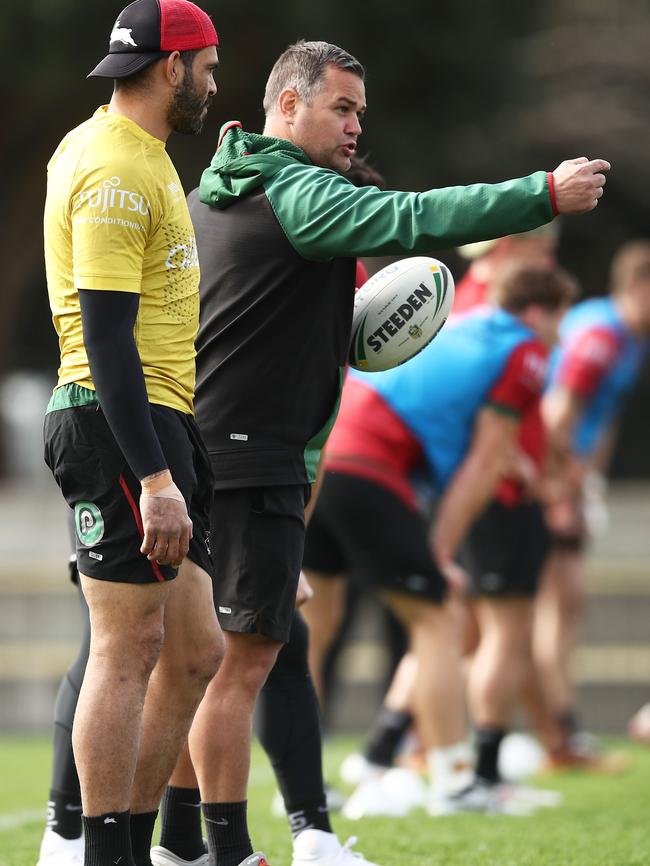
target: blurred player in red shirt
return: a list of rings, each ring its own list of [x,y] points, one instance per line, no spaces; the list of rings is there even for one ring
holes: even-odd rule
[[[585,547],[595,527],[589,520],[587,493],[595,471],[602,478],[613,449],[618,419],[625,400],[635,384],[647,354],[647,340],[650,329],[650,240],[627,242],[613,258],[609,296],[585,300],[574,307],[565,318],[560,331],[560,341],[551,361],[549,384],[543,400],[543,415],[548,438],[549,456],[546,474],[547,519],[554,540],[542,581],[542,587],[536,607],[534,653],[543,693],[530,701],[530,709],[537,710],[537,724],[549,748],[551,767],[580,766],[607,769],[607,763],[589,748],[589,739],[579,734],[573,680],[570,671],[578,629],[585,608]]]

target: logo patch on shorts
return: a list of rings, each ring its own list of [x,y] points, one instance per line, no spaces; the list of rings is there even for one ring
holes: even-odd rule
[[[103,537],[105,525],[102,515],[99,509],[94,503],[86,502],[80,502],[75,505],[75,527],[77,536],[82,545],[87,547],[91,547],[98,543]]]
[[[229,607],[223,606],[219,606],[219,612],[225,614],[231,614],[233,610]]]
[[[497,592],[503,589],[505,582],[503,578],[500,574],[493,572],[489,572],[481,575],[479,583],[482,590],[488,593],[493,592]]]
[[[414,592],[422,592],[427,588],[429,581],[425,576],[414,574],[405,578],[404,583],[406,588]]]

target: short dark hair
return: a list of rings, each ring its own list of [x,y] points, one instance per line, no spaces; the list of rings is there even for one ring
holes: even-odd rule
[[[159,60],[167,59],[172,52],[169,52],[156,59],[142,69],[130,76],[114,80],[114,85],[115,91],[125,91],[146,88],[152,69]],[[195,57],[199,54],[201,49],[179,51],[181,61],[186,70],[191,68],[194,62]]]
[[[353,56],[338,46],[322,41],[310,41],[300,40],[287,48],[275,63],[267,81],[263,103],[265,114],[270,115],[274,111],[281,92],[289,87],[295,89],[303,101],[309,105],[322,84],[327,67],[332,66],[338,69],[349,71],[365,80],[365,70],[361,63]]]
[[[560,267],[551,267],[518,261],[505,266],[497,272],[490,288],[491,298],[500,306],[515,315],[522,313],[528,306],[537,305],[553,312],[576,301],[579,291],[578,282],[569,272]]]
[[[359,187],[366,186],[375,186],[384,191],[387,185],[385,179],[377,169],[370,165],[366,157],[362,157],[355,154],[351,158],[351,164],[349,170],[343,174],[350,182]]]

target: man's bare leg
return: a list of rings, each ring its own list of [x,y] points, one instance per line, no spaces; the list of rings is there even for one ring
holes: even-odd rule
[[[245,634],[225,632],[226,651],[224,660],[218,673],[209,686],[198,710],[190,734],[190,750],[204,802],[234,802],[246,798],[250,760],[252,717],[255,702],[283,643],[258,634]],[[220,732],[215,739],[214,731]]]
[[[504,598],[500,599],[480,599],[475,606],[480,626],[481,639],[473,660],[469,677],[469,705],[472,718],[476,725],[491,727],[508,727],[527,674],[531,659],[530,646],[532,626],[532,598]]]
[[[377,776],[392,766],[404,736],[413,723],[412,701],[417,679],[417,660],[414,653],[408,651],[402,658],[396,669],[363,751],[363,755],[366,761],[362,775]]]
[[[89,658],[75,714],[72,737],[74,754],[79,776],[84,816],[86,860],[90,862],[119,862],[125,866],[133,866],[130,819],[130,806],[140,740],[144,702],[150,676],[162,648],[164,629],[164,606],[171,592],[171,583],[135,585],[100,580],[79,575],[89,609],[91,633]]]
[[[169,785],[181,788],[194,789],[198,789],[198,782],[190,754],[188,741],[186,740],[180,753],[172,774],[169,780]]]
[[[470,714],[476,729],[478,746],[477,777],[494,784],[499,780],[498,759],[500,744],[511,723],[513,713],[531,665],[532,598],[480,598],[475,605],[481,636],[469,673],[468,690]]]
[[[564,734],[566,741],[574,731],[576,702],[571,666],[586,599],[584,557],[582,551],[561,549],[552,551],[545,568],[539,593],[535,605],[535,616],[533,630],[533,658],[550,712],[556,725],[564,729]],[[553,721],[544,726],[552,730]]]
[[[89,608],[91,625],[90,653],[75,715],[73,730],[73,746],[80,779],[83,806],[85,816],[96,816],[111,812],[129,811],[140,739],[144,700],[150,676],[159,656],[163,641],[164,605],[171,592],[171,583],[134,585],[99,580],[80,575],[83,591]]]
[[[323,673],[327,653],[336,640],[345,612],[347,586],[345,578],[340,575],[325,576],[313,571],[306,571],[305,573],[314,594],[300,609],[309,629],[309,666],[312,679],[322,709],[324,696]]]
[[[411,650],[417,662],[412,704],[418,732],[427,753],[434,789],[434,800],[447,796],[467,784],[471,777],[471,761],[469,749],[465,741],[466,720],[464,686],[461,663],[461,647],[459,623],[453,603],[435,604],[397,593],[387,593],[386,598],[392,609],[408,630],[411,642]]]
[[[163,821],[161,845],[188,860],[194,860],[204,853],[201,831],[200,795],[187,744],[187,734],[197,706],[224,652],[224,643],[212,601],[212,585],[209,576],[193,563],[186,560],[181,570],[165,613],[165,642],[160,659],[152,675],[145,704],[141,751],[134,787],[133,810],[144,824],[149,814],[149,825],[142,827],[141,849],[148,854],[144,833],[153,822],[163,790],[171,773],[161,806],[163,815],[172,807],[175,815],[175,822]],[[164,731],[160,732],[160,719],[165,719]]]
[[[164,616],[165,639],[159,660],[151,676],[144,706],[141,741],[131,805],[132,812],[147,812],[157,809],[165,786],[173,771],[187,737],[193,717],[210,681],[217,671],[224,652],[224,641],[216,616],[212,599],[212,584],[209,575],[193,562],[186,558],[173,585]]]
[[[464,738],[465,726],[464,698],[460,664],[460,651],[458,625],[450,604],[437,605],[406,596],[391,593],[386,595],[389,604],[395,613],[408,629],[411,639],[411,651],[416,661],[416,671],[413,692],[413,708],[420,735],[427,748],[439,748],[455,744]]]
[[[259,634],[245,634],[226,631],[226,654],[220,669],[208,688],[194,720],[189,737],[190,751],[199,784],[212,856],[219,847],[219,866],[235,866],[252,853],[246,819],[246,800],[250,761],[252,718],[255,701],[276,659],[282,643]]]

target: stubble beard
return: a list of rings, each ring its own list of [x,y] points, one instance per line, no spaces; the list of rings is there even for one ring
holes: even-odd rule
[[[172,130],[181,134],[192,135],[197,135],[201,132],[204,123],[203,110],[210,105],[210,97],[197,94],[190,72],[187,69],[183,81],[175,91],[168,109],[167,119]]]

